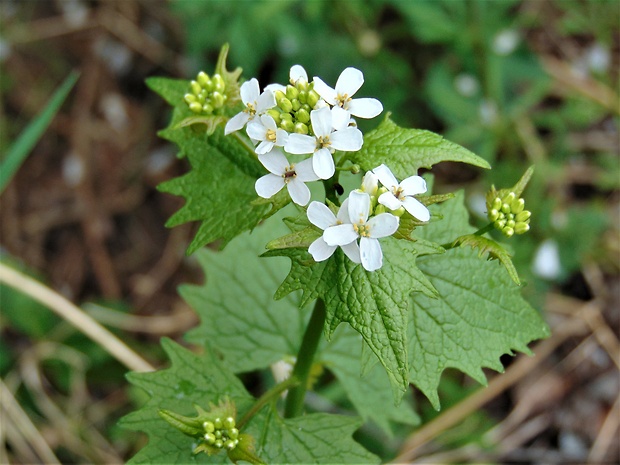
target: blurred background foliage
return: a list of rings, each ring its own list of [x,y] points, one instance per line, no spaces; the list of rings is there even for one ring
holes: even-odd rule
[[[612,426],[605,422],[618,407],[617,359],[620,253],[619,83],[620,11],[617,0],[401,0],[333,1],[271,0],[88,1],[82,0],[30,1],[0,1],[0,151],[3,163],[12,146],[73,68],[81,72],[80,80],[60,113],[2,195],[1,223],[3,263],[17,264],[78,303],[96,302],[82,307],[147,358],[161,364],[160,335],[179,335],[196,321],[174,291],[177,283],[202,280],[195,263],[181,254],[191,235],[191,227],[167,232],[162,225],[180,203],[155,192],[156,184],[189,169],[154,133],[167,124],[168,110],[143,84],[145,77],[163,75],[189,79],[202,69],[210,74],[222,43],[230,43],[229,67],[242,66],[244,78],[257,77],[260,83],[287,82],[290,65],[301,64],[311,73],[333,84],[344,67],[354,66],[364,71],[363,95],[379,98],[398,125],[432,130],[486,158],[494,168],[487,172],[456,164],[443,164],[433,169],[438,191],[467,188],[469,205],[479,226],[484,225],[484,193],[492,183],[499,188],[512,186],[530,164],[537,168],[525,195],[527,209],[532,211],[532,231],[509,241],[529,301],[546,313],[552,328],[578,313],[582,302],[599,305],[600,324],[559,342],[551,365],[537,366],[543,373],[554,372],[564,387],[537,383],[556,410],[535,435],[511,425],[526,436],[507,452],[496,435],[510,413],[530,402],[517,381],[509,393],[489,400],[491,405],[436,440],[428,454],[448,454],[446,461],[473,461],[486,456],[497,463],[527,457],[524,447],[540,451],[528,463],[618,458],[618,447],[604,442]],[[143,440],[115,429],[114,422],[144,394],[127,391],[123,367],[101,348],[44,307],[5,286],[1,287],[0,375],[3,379],[3,416],[21,427],[0,434],[4,441],[0,462],[118,462],[131,455]],[[385,438],[371,425],[363,427],[358,439],[387,460],[406,452],[410,428],[398,427],[394,438]],[[448,372],[440,389],[445,406],[457,405],[478,388],[456,373]],[[349,412],[341,390],[327,376],[311,407]],[[588,404],[598,421],[570,423],[577,399]],[[582,371],[563,371],[561,361],[582,355]],[[423,424],[443,416],[421,401]],[[604,396],[585,380],[608,383]],[[261,386],[263,375],[248,375],[248,382]],[[368,132],[377,122],[360,121],[361,128]],[[600,330],[613,342],[597,343]],[[148,318],[165,318],[151,328]],[[7,401],[14,397],[23,414]],[[586,355],[579,351],[594,344]]]

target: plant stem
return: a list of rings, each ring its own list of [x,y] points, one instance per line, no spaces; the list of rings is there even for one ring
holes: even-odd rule
[[[293,387],[299,385],[299,381],[296,377],[293,376],[277,384],[262,395],[251,408],[236,425],[239,429],[243,427],[261,408],[288,389]]]
[[[309,376],[317,348],[322,334],[326,316],[325,305],[322,299],[317,299],[315,306],[301,344],[292,376],[299,380],[299,384],[294,388],[289,391],[286,402],[284,415],[286,419],[301,415],[303,409],[305,394],[307,389]]]
[[[481,236],[494,229],[494,223],[490,223],[473,233],[473,235]],[[455,241],[449,242],[441,245],[441,247],[447,250],[454,248],[457,245],[455,244],[456,240]]]

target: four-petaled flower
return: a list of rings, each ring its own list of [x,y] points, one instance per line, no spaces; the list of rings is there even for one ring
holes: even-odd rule
[[[242,128],[250,121],[254,119],[256,115],[261,115],[268,110],[272,108],[276,105],[275,95],[269,89],[260,94],[259,82],[255,77],[241,85],[240,90],[241,101],[247,106],[244,110],[231,118],[227,123],[225,127],[225,133],[226,135]]]
[[[259,160],[270,173],[258,179],[255,184],[255,190],[260,197],[266,198],[270,198],[278,192],[286,185],[291,199],[297,204],[303,206],[309,202],[311,196],[309,188],[305,184],[305,182],[316,181],[318,178],[312,168],[312,161],[308,159],[295,164],[290,163],[280,149],[274,148],[272,151],[266,154],[259,155]]]
[[[348,209],[348,199],[345,199],[336,216],[325,204],[315,201],[310,204],[307,210],[307,215],[310,222],[321,229],[325,230],[332,226],[346,223],[350,223]],[[308,250],[315,261],[319,262],[328,259],[339,246],[327,244],[322,236],[313,241]],[[341,247],[349,259],[356,263],[360,263],[360,251],[356,239],[347,244],[341,245]]]
[[[368,271],[374,271],[382,267],[383,255],[378,239],[393,235],[399,227],[399,218],[389,213],[382,213],[368,219],[370,213],[371,201],[370,197],[367,193],[352,191],[349,196],[348,212],[350,223],[345,223],[327,228],[324,232],[323,238],[328,245],[336,246],[349,244],[360,237],[360,257],[362,266]]]
[[[348,151],[358,151],[363,145],[363,135],[359,129],[346,126],[346,119],[342,117],[344,112],[335,111],[333,115],[328,106],[320,109],[312,111],[310,115],[314,136],[292,133],[289,137],[284,147],[285,151],[294,154],[313,154],[312,165],[315,173],[321,179],[330,179],[336,170],[332,154],[335,150]]]
[[[351,115],[363,118],[372,118],[380,114],[383,110],[383,106],[379,100],[372,98],[364,98],[352,99],[352,97],[360,88],[364,82],[363,73],[356,68],[348,67],[340,74],[334,90],[318,77],[313,77],[314,89],[325,101],[331,105],[340,107],[348,111]]]
[[[264,154],[270,152],[274,146],[283,147],[288,137],[288,133],[284,129],[278,128],[275,121],[272,116],[265,114],[248,123],[246,130],[247,133],[250,138],[257,141],[261,141],[255,150],[257,154]]]
[[[389,191],[379,195],[378,202],[392,210],[397,210],[402,206],[414,217],[419,220],[425,222],[430,219],[430,213],[426,206],[412,196],[426,192],[427,188],[424,179],[419,176],[410,176],[399,183],[389,168],[383,164],[373,170],[373,171],[383,185]]]

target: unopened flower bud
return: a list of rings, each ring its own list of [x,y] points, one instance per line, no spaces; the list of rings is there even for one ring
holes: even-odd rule
[[[187,104],[188,102],[188,105],[197,101],[196,96],[193,94],[188,93],[184,95],[184,99]]]
[[[283,112],[288,113],[293,109],[293,106],[290,100],[285,97],[284,97],[279,100],[279,102],[277,99],[277,104],[278,106]]]
[[[301,104],[299,100],[295,99],[291,100],[291,102],[293,111],[297,111],[301,108]]]
[[[197,81],[200,85],[201,87],[206,88],[208,89],[211,85],[211,81],[209,77],[205,72],[201,71],[200,71],[197,76]]]
[[[488,214],[488,217],[491,222],[492,222],[496,221],[499,217],[500,216],[500,212],[496,209],[492,209]]]
[[[283,116],[280,125],[281,128],[290,133],[294,132],[295,128],[295,124],[290,120],[288,119],[284,119]],[[284,116],[285,114],[281,115]]]
[[[516,224],[514,220],[510,220],[506,221],[506,227],[509,228],[514,228],[515,224]]]
[[[298,93],[298,100],[303,104],[307,104],[307,102],[308,92],[304,90]]]
[[[297,99],[297,98],[299,94],[299,90],[295,87],[291,85],[286,86],[286,97],[290,100]]]
[[[492,205],[492,209],[495,210],[500,210],[502,206],[502,202],[500,198],[498,197],[497,197],[493,200]]]
[[[505,202],[505,203],[502,204],[501,209],[502,213],[506,214],[510,212],[510,204]]]
[[[389,191],[388,190],[386,187],[382,187],[378,189],[377,196],[378,197],[382,194]]]
[[[239,431],[238,429],[233,427],[234,428],[230,428],[228,432],[228,436],[233,440],[238,438],[239,436]]]
[[[203,423],[203,427],[206,433],[212,433],[215,429],[215,427],[213,423],[208,421],[206,421]]]
[[[319,94],[313,90],[311,90],[308,94],[306,102],[312,109],[315,107],[320,98]]]
[[[274,108],[267,110],[267,114],[271,116],[274,120],[277,126],[278,125],[279,125],[281,121],[281,112],[278,110]]]
[[[216,429],[216,432],[215,430],[214,434],[216,438],[217,439],[221,439],[222,437],[222,430],[220,429]]]
[[[501,230],[502,229],[506,226],[506,221],[507,220],[503,219],[496,222],[495,221],[495,226],[499,229]]]
[[[236,446],[234,440],[229,440],[228,439],[224,445],[225,448],[229,450],[233,450]]]
[[[531,212],[527,210],[523,210],[525,211],[522,211],[515,216],[515,221],[518,222],[524,222],[529,221],[529,220],[531,216]]]
[[[196,102],[194,102],[190,104],[189,103],[189,107],[192,112],[197,113],[201,113],[203,108],[203,107],[200,103]]]
[[[386,213],[387,212],[387,208],[383,205],[382,204],[378,204],[374,209],[374,215],[378,215],[382,213]]]
[[[307,125],[303,123],[299,122],[294,125],[294,132],[298,134],[302,134],[307,135],[309,131]]]
[[[502,229],[502,233],[508,237],[510,237],[514,235],[514,229],[510,227],[504,227],[506,228]]]
[[[190,83],[190,85],[192,92],[193,93],[197,95],[202,91],[202,88],[200,84],[196,81],[192,80]]]
[[[216,429],[221,429],[223,427],[223,423],[221,419],[219,417],[214,420],[214,425]]]
[[[307,123],[310,121],[310,117],[309,112],[304,109],[305,108],[300,108],[296,113],[296,120],[299,122],[303,123]]]
[[[525,202],[524,199],[520,198],[516,198],[511,204],[511,212],[515,214],[517,214],[523,211]]]
[[[203,105],[202,106],[202,112],[209,114],[212,114],[214,110],[214,109],[213,105],[207,103]]]
[[[212,91],[213,90],[222,93],[224,93],[226,87],[224,79],[219,74],[215,74],[212,79],[213,87]]]
[[[309,84],[306,80],[302,79],[298,79],[296,83],[295,82],[295,86],[300,92],[303,91],[308,91],[309,88]]]
[[[398,209],[389,211],[395,216],[400,217],[405,213],[406,209],[402,206],[398,208]]]
[[[206,433],[204,436],[205,441],[210,445],[212,445],[216,442],[216,438],[214,434],[212,433]]]
[[[223,427],[228,430],[235,427],[236,424],[235,421],[233,417],[228,417],[223,420]]]
[[[225,101],[225,96],[221,93],[217,91],[213,91],[211,99],[212,97],[213,106],[216,108],[220,108],[224,105]]]
[[[223,441],[221,439],[217,439],[214,443],[213,445],[218,448],[222,448],[223,446]]]
[[[526,232],[530,229],[530,225],[526,223],[519,222],[517,223],[516,224],[514,230],[515,234],[523,234]]]

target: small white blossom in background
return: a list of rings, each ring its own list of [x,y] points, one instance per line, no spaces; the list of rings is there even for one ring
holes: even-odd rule
[[[311,223],[323,230],[333,226],[346,223],[350,223],[348,209],[348,198],[343,203],[338,212],[337,217],[325,204],[315,201],[310,204],[307,211],[308,218]],[[338,246],[327,244],[321,235],[309,246],[309,252],[317,262],[324,261],[333,255]],[[359,246],[354,239],[350,244],[341,245],[341,247],[349,259],[358,264],[361,262]]]
[[[286,185],[291,198],[296,204],[304,206],[309,202],[311,195],[309,188],[304,183],[319,180],[312,168],[312,161],[308,159],[296,164],[291,164],[280,150],[276,148],[266,154],[259,155],[259,160],[270,173],[258,179],[255,184],[255,190],[259,196],[266,199],[270,198],[278,192]]]
[[[371,171],[367,171],[363,177],[361,187],[359,190],[368,194],[372,196],[376,195],[378,188],[378,177]]]
[[[327,245],[338,246],[349,244],[359,238],[360,256],[362,266],[368,271],[374,271],[382,267],[383,261],[383,254],[378,239],[393,235],[399,227],[399,218],[389,213],[382,213],[369,219],[371,203],[370,195],[362,192],[352,191],[349,196],[348,212],[350,223],[346,223],[329,227],[324,231],[323,238]]]
[[[430,213],[426,206],[412,196],[423,193],[427,191],[426,181],[421,176],[410,176],[399,183],[389,168],[383,164],[373,170],[373,171],[383,185],[388,191],[381,194],[378,199],[378,202],[391,210],[397,210],[402,206],[415,218],[426,223],[430,218]]]
[[[321,179],[328,179],[332,177],[335,171],[335,166],[332,154],[335,150],[348,151],[358,151],[363,145],[363,135],[359,129],[351,127],[342,127],[342,113],[336,111],[333,118],[331,109],[326,107],[318,110],[313,110],[310,115],[314,136],[291,133],[284,147],[285,151],[294,154],[312,154],[312,165],[315,173]],[[333,128],[335,122],[339,129]]]
[[[266,114],[261,116],[248,123],[246,130],[248,136],[252,139],[260,142],[255,150],[257,154],[265,154],[272,150],[274,146],[279,147],[283,147],[288,138],[288,133],[283,129],[277,127],[275,120],[271,116]]]
[[[360,88],[364,82],[363,73],[356,68],[348,67],[340,74],[334,90],[318,77],[313,77],[314,89],[325,101],[331,105],[340,107],[347,111],[352,115],[362,118],[372,118],[380,114],[383,110],[383,106],[379,100],[372,98],[364,98],[352,99],[352,97]]]
[[[226,135],[241,129],[250,121],[256,117],[261,115],[276,105],[275,97],[272,91],[267,90],[262,93],[260,91],[258,80],[253,78],[241,85],[240,90],[241,101],[247,106],[244,110],[231,118],[227,123],[225,127],[225,133]]]

